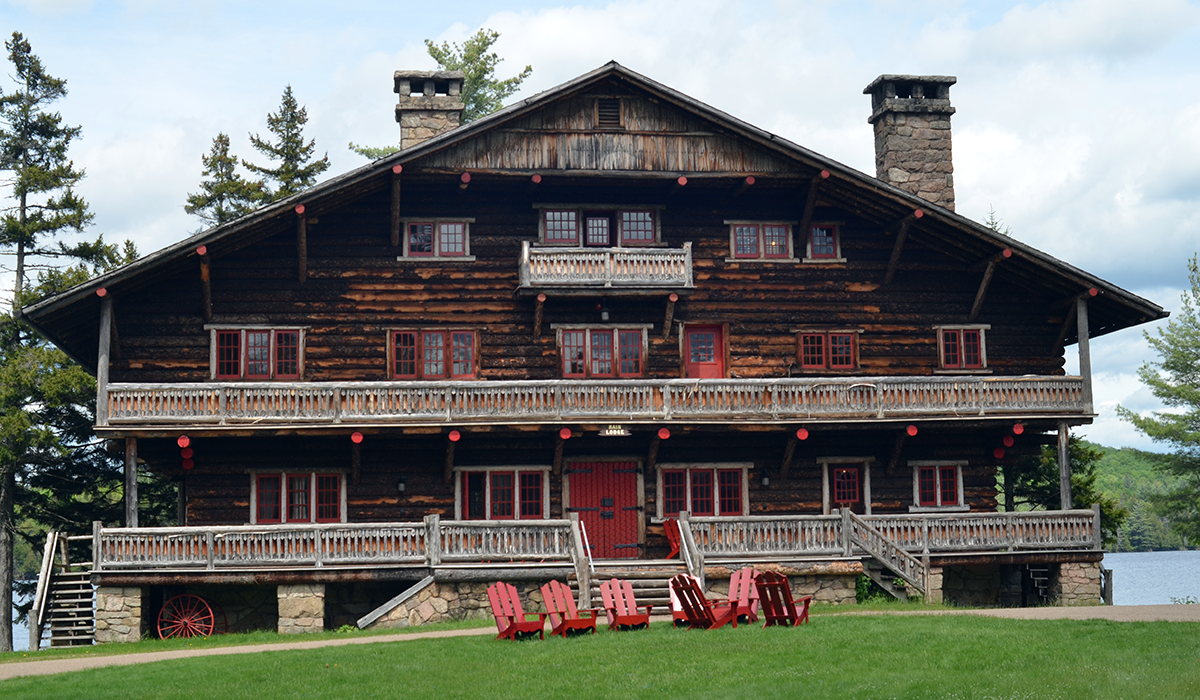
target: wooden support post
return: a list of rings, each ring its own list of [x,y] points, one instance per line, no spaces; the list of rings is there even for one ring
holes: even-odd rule
[[[563,458],[565,442],[563,438],[559,435],[555,435],[555,447],[553,461],[552,465],[553,471],[556,475],[562,473]]]
[[[1092,413],[1093,401],[1093,393],[1090,354],[1090,336],[1088,316],[1088,296],[1083,296],[1076,300],[1076,311],[1079,369],[1080,375],[1083,381],[1083,400],[1088,412]]]
[[[440,565],[441,561],[441,542],[440,517],[437,513],[424,516],[424,521],[426,528],[426,535],[425,539],[426,547],[426,564],[432,567]]]
[[[661,442],[661,439],[657,436],[653,436],[649,445],[645,469],[647,473],[651,472],[657,464],[657,457]]]
[[[460,191],[464,191],[468,188],[472,178],[470,172],[464,172],[459,176],[460,183],[459,187]]]
[[[305,208],[303,204],[295,206],[295,211],[297,215],[297,243],[298,265],[298,281],[302,284],[306,282],[307,276],[307,220],[305,216]]]
[[[676,293],[671,293],[668,297],[665,313],[662,336],[664,339],[669,338],[673,319],[675,305],[679,298]]]
[[[97,370],[96,372],[97,400],[95,415],[97,426],[106,426],[108,419],[108,392],[107,388],[109,377],[111,334],[113,323],[113,310],[112,297],[102,288],[96,292],[101,298],[99,329]]]
[[[1058,459],[1060,475],[1060,501],[1062,510],[1068,510],[1072,509],[1071,477],[1069,455],[1069,427],[1065,421],[1058,424]]]
[[[801,218],[799,227],[795,238],[797,247],[804,245],[809,238],[811,224],[814,212],[819,186],[823,181],[829,178],[830,174],[828,170],[822,170],[812,178],[807,194],[805,206]]]
[[[971,265],[967,269],[967,273],[974,274],[984,270],[994,263],[999,263],[1012,257],[1012,252],[1010,248],[1005,248],[994,255]]]
[[[735,189],[731,195],[731,197],[737,197],[756,183],[756,178],[753,176],[747,176]]]
[[[211,280],[210,260],[205,246],[200,246],[196,249],[200,257],[200,272],[202,299],[202,317],[207,324],[212,321],[212,303]]]
[[[923,210],[917,209],[884,230],[885,235],[889,235],[894,229],[897,234],[890,257],[883,284],[888,285],[893,281],[906,240],[908,231],[912,223],[920,219],[924,216]]]
[[[456,442],[447,439],[443,477],[446,484],[452,483],[455,455]]]
[[[902,454],[903,447],[906,441],[907,435],[907,431],[903,430],[898,433],[895,439],[892,452],[886,467],[886,476],[892,476]]]
[[[794,433],[789,436],[786,444],[784,454],[781,463],[779,474],[779,479],[787,479],[794,460],[795,450],[798,443],[798,439]]]
[[[360,483],[361,477],[361,443],[351,442],[351,484],[356,485]]]
[[[177,493],[176,514],[177,518],[176,525],[184,528],[187,524],[187,511],[186,506],[187,502],[186,489],[186,479],[182,478],[176,482],[177,488]]]
[[[1062,351],[1064,347],[1065,339],[1072,325],[1075,324],[1075,316],[1077,312],[1077,306],[1073,304],[1069,309],[1051,350],[1051,353],[1056,355]]]
[[[543,308],[547,298],[544,293],[539,293],[536,298],[536,302],[534,318],[534,331],[533,336],[535,340],[540,339],[543,322]]]
[[[971,309],[969,316],[969,321],[975,321],[981,311],[988,287],[993,276],[997,262],[991,261],[987,265]]]
[[[124,491],[125,522],[127,528],[138,528],[138,501],[137,464],[137,437],[125,437],[125,452],[124,475],[125,486]]]
[[[536,173],[531,176],[529,184],[527,186],[527,191],[530,192],[534,191],[542,181],[542,176]]]
[[[688,184],[688,180],[686,176],[679,176],[673,183],[668,193],[668,196],[672,196]]]
[[[403,167],[398,164],[393,166],[392,171],[391,210],[390,243],[393,248],[401,246],[401,218],[400,214],[401,208],[401,174]]]

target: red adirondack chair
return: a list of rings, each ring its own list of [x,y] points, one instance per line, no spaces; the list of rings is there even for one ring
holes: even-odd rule
[[[543,598],[551,624],[551,634],[566,637],[568,633],[580,633],[589,632],[595,634],[598,609],[586,609],[582,611],[578,611],[570,589],[567,585],[554,579],[541,587]],[[582,617],[579,612],[588,613],[589,617]]]
[[[504,582],[498,582],[487,588],[488,596],[499,633],[496,639],[522,639],[536,634],[541,639],[544,634],[545,613],[524,613],[516,587]],[[531,615],[537,615],[537,620],[526,619]]]
[[[758,592],[765,621],[764,627],[776,625],[797,626],[809,621],[809,605],[812,599],[811,595],[802,596],[798,603],[794,600],[786,577],[774,572],[761,572],[754,581]]]
[[[731,576],[728,599],[730,605],[736,606],[738,619],[744,618],[747,623],[758,621],[759,597],[755,584],[755,577],[757,573],[751,566],[734,572]]]
[[[672,518],[664,521],[665,536],[671,549],[665,558],[670,559],[680,554],[681,538],[680,526],[677,519]]]
[[[653,606],[637,606],[631,582],[614,579],[600,584],[600,590],[610,629],[616,630],[627,629],[643,629],[648,628],[650,612]],[[645,613],[637,612],[644,607]]]
[[[731,623],[736,629],[737,623],[736,608],[727,602],[710,601],[704,596],[697,580],[693,577],[681,574],[670,579],[670,588],[676,595],[690,629],[716,629]]]

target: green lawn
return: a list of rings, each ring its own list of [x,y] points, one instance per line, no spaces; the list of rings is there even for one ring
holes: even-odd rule
[[[495,641],[489,636],[390,643],[193,659],[0,682],[0,698],[253,698],[329,698],[339,700],[363,698],[555,697],[642,698],[748,697],[963,698],[1200,698],[1200,625],[1192,623],[1117,623],[1102,621],[1018,621],[966,616],[815,616],[811,624],[798,630],[745,627],[708,632],[675,630],[663,623],[647,632],[515,643]]]

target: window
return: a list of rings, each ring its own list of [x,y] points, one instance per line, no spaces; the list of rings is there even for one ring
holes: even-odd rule
[[[687,511],[696,516],[733,515],[745,515],[748,506],[744,499],[748,465],[699,467],[660,465],[658,491],[660,495],[658,506],[658,518],[677,518],[680,512]]]
[[[792,225],[784,223],[752,222],[725,222],[731,225],[731,242],[732,258],[736,260],[745,259],[780,259],[793,260],[792,245]]]
[[[941,368],[950,370],[961,369],[986,369],[987,363],[984,332],[989,326],[972,326],[968,327],[937,327],[940,362]]]
[[[644,358],[646,341],[645,328],[626,329],[616,328],[593,329],[582,328],[560,328],[558,332],[562,361],[563,378],[615,378],[644,376]]]
[[[857,332],[849,331],[814,331],[799,332],[799,348],[800,364],[803,369],[846,370],[858,367]]]
[[[580,207],[576,208],[547,208],[542,210],[540,226],[541,242],[546,245],[604,247],[654,245],[660,239],[656,211],[645,209],[622,209],[614,207]]]
[[[861,492],[859,486],[859,469],[855,467],[834,467],[832,471],[833,487],[833,502],[839,506],[856,504],[861,501]]]
[[[272,473],[260,472],[252,475],[251,524],[261,524],[306,522],[344,522],[344,480],[341,474],[331,473]]]
[[[397,259],[423,258],[475,260],[470,254],[469,231],[473,219],[435,219],[416,221],[406,221],[403,225],[403,254]]]
[[[547,486],[549,478],[549,467],[491,467],[487,468],[459,470],[456,486],[456,511],[460,520],[487,520],[544,519],[549,507]]]
[[[390,332],[389,359],[391,377],[397,379],[468,379],[477,377],[477,351],[475,330],[394,330]]]
[[[816,461],[821,467],[822,489],[822,512],[829,515],[833,509],[850,508],[853,512],[872,515],[871,466],[874,457],[844,456],[817,457]]]
[[[909,511],[949,510],[954,511],[966,511],[970,508],[964,503],[962,477],[962,462],[935,461],[909,461],[909,465],[913,467],[913,493],[914,505]]]
[[[300,329],[250,328],[224,328],[209,326],[212,337],[211,375],[217,379],[245,379],[255,381],[278,379],[298,379],[301,375],[304,335]]]
[[[836,224],[818,224],[812,226],[810,230],[805,261],[845,261],[841,256],[839,228]]]

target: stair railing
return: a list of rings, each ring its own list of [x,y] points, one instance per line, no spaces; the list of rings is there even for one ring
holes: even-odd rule
[[[697,544],[690,523],[690,513],[682,510],[679,514],[678,520],[681,539],[681,549],[689,574],[698,579],[702,588],[705,586],[705,579],[703,554]]]
[[[52,530],[48,532],[34,598],[29,614],[29,650],[35,651],[39,649],[43,632],[48,599],[54,567],[54,560],[58,552],[58,541],[60,536],[58,532]]]
[[[925,594],[927,590],[928,569],[922,562],[906,552],[880,532],[846,508],[842,508],[843,524],[843,532],[850,542],[869,554],[907,583]]]
[[[577,603],[580,608],[591,608],[591,574],[595,571],[586,537],[586,530],[577,512],[568,513],[571,529],[573,544],[571,548],[572,562],[574,566],[579,590]]]

